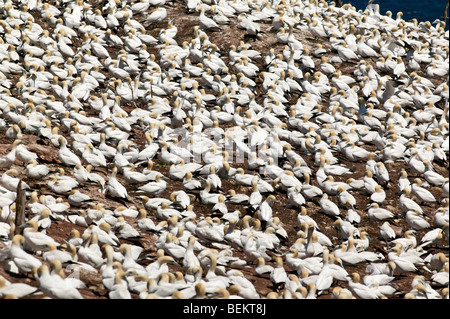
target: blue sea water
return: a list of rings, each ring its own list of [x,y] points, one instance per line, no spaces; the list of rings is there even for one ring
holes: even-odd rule
[[[373,4],[379,4],[380,8],[380,13],[385,14],[387,10],[392,12],[394,18],[399,11],[403,11],[403,19],[407,21],[416,18],[419,22],[430,21],[432,24],[435,19],[443,20],[447,0],[374,0]],[[341,3],[351,3],[358,10],[363,10],[367,7],[368,0],[342,0]],[[447,13],[447,28],[449,23],[448,18],[448,10]]]

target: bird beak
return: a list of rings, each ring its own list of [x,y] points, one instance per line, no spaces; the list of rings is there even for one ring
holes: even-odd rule
[[[27,222],[23,224],[22,224],[19,226],[18,227],[19,229],[23,229],[29,226],[29,223]]]
[[[178,266],[180,266],[180,265],[177,261],[173,260],[175,261],[170,262],[170,264]]]

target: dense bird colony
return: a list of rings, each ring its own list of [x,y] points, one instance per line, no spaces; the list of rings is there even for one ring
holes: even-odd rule
[[[402,14],[381,13],[378,5],[370,5],[362,12],[347,4],[340,7],[322,0],[215,0],[91,0],[0,0],[0,22],[0,298],[335,298],[378,299],[387,298],[448,299],[449,273],[448,243],[449,223],[449,102],[449,34],[443,21],[423,22],[402,20]],[[19,203],[24,192],[25,207]]]

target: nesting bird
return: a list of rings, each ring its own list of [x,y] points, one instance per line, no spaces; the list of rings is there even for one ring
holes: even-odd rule
[[[21,298],[37,292],[51,298],[81,298],[85,282],[66,278],[62,270],[87,270],[102,279],[106,297],[128,299],[138,294],[140,298],[317,298],[329,293],[332,298],[389,298],[398,294],[391,282],[400,275],[411,276],[422,268],[434,272],[428,279],[416,277],[404,298],[448,298],[448,268],[441,256],[433,256],[424,249],[444,250],[448,233],[448,176],[444,170],[448,163],[448,36],[444,21],[424,22],[380,13],[379,6],[370,3],[365,11],[318,1],[187,1],[174,4],[163,0],[142,0],[127,4],[123,1],[104,1],[93,7],[77,0],[64,8],[61,3],[9,2],[2,6],[0,58],[0,134],[8,141],[0,151],[0,264],[8,272],[26,275],[35,287],[4,285],[0,278],[0,297],[8,291]],[[264,47],[261,35],[266,24],[279,46]],[[229,43],[217,42],[216,31],[244,38]],[[66,241],[52,239],[66,224],[74,227]],[[367,265],[366,274],[346,271],[350,265]],[[259,283],[248,279],[247,267],[253,267]],[[258,284],[269,285],[273,292],[265,294]],[[305,46],[305,36],[316,41],[313,47]],[[175,19],[182,7],[190,16]],[[23,213],[22,194],[29,200]]]

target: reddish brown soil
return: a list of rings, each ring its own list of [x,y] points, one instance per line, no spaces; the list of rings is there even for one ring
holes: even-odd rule
[[[273,215],[279,217],[289,235],[288,241],[283,244],[283,249],[288,248],[297,238],[298,225],[297,220],[298,209],[289,208],[285,192],[277,190],[275,194],[277,199],[273,207]],[[366,208],[370,199],[360,192],[352,192],[357,201],[357,210],[362,218],[359,229],[368,233],[371,240],[370,251],[387,254],[384,241],[379,239],[379,227],[382,223],[368,220]],[[392,182],[386,188],[387,198],[383,206],[397,214],[392,223],[398,228],[400,237],[403,230],[409,228],[400,213],[396,183],[401,169],[409,169],[404,162],[387,164]],[[55,170],[61,166],[57,156],[57,150],[47,139],[24,133],[23,140],[28,149],[36,153],[40,161]],[[186,14],[183,5],[176,1],[174,6],[168,6],[169,18],[174,18],[179,31],[175,39],[180,42],[193,38],[193,29],[197,22],[197,14]],[[208,32],[211,41],[216,44],[222,52],[226,52],[231,45],[238,45],[240,41],[247,41],[244,32],[236,28],[236,23],[223,27],[223,32]],[[318,223],[320,230],[330,238],[337,246],[340,241],[333,219],[323,214],[316,202],[307,202],[306,206],[309,214]],[[84,289],[80,289],[83,297],[91,299],[107,298],[107,290],[102,286],[100,274],[82,273],[81,278],[88,286]],[[264,34],[261,38],[250,42],[254,49],[265,52],[270,48],[280,51],[284,46],[276,42],[275,33],[269,31],[269,25],[261,24]],[[419,268],[419,272],[398,275],[394,284],[398,291],[397,295],[391,298],[403,298],[404,294],[410,291],[412,278],[419,274],[429,280],[432,274]],[[91,183],[84,183],[80,189],[91,196],[94,201],[103,202],[112,210],[124,204],[99,192],[98,186]],[[83,232],[84,228],[67,222],[54,220],[48,234],[60,242],[68,238],[70,231],[75,228]],[[17,161],[13,166],[30,186],[41,194],[50,194],[57,197],[62,195],[53,194],[46,184],[47,180],[31,181],[26,179],[25,164]],[[128,242],[141,245],[148,254],[147,262],[154,261],[156,249],[154,245],[157,238],[152,234],[142,232],[139,241]],[[255,277],[252,273],[253,268],[246,268],[241,271],[251,280],[262,297],[266,296],[273,288],[269,280]],[[335,180],[345,180],[350,177],[357,179],[364,175],[365,163],[354,163],[338,155],[343,165],[352,169],[356,173]],[[0,275],[13,282],[23,282],[37,286],[36,281],[31,277],[15,275],[0,269]],[[129,202],[124,203],[128,206],[134,205],[138,208],[143,208],[143,202],[136,197],[136,186],[128,185]],[[223,180],[223,193],[233,188],[238,192],[249,194],[252,189],[236,185],[233,180]],[[0,157],[8,152],[13,141],[5,137],[3,130],[0,134]],[[427,251],[434,254],[443,251],[448,257],[448,238],[444,238],[436,247],[429,247]],[[316,42],[308,35],[296,30],[296,35],[306,47],[314,48]],[[211,207],[203,205],[197,200],[193,207],[198,216],[209,216]],[[424,215],[430,220],[434,211],[443,204],[439,203],[423,204]],[[159,196],[167,199],[172,191],[182,188],[181,183],[176,181],[169,181],[167,190]],[[360,264],[355,266],[347,265],[346,269],[349,273],[357,272],[364,276],[367,264]],[[161,29],[167,27],[167,22],[149,26],[148,33],[156,37]],[[135,127],[132,132],[132,136],[140,148],[143,144],[143,132]],[[157,154],[154,169],[168,175],[169,166],[160,164]],[[438,173],[448,177],[449,162],[445,162],[441,167],[436,167]],[[431,187],[432,192],[438,201],[442,200],[442,189],[438,187]],[[311,156],[305,155],[304,157],[308,164],[314,171],[317,169]],[[106,169],[96,169],[99,173],[107,177],[111,172],[111,166]],[[348,72],[353,65],[344,62],[341,69]],[[329,292],[325,291],[317,298],[329,298]],[[61,127],[61,134],[70,139],[67,131]],[[426,231],[417,231],[417,238],[420,239]],[[244,209],[235,205],[229,204],[229,211],[237,208]],[[124,109],[130,111],[135,105],[124,105]],[[71,175],[72,169],[64,167],[66,175]],[[131,225],[136,226],[136,220],[126,218]],[[157,49],[149,48],[149,52],[153,53],[158,57]],[[241,252],[235,251],[236,256],[246,258]],[[333,284],[346,287],[345,281]],[[93,114],[92,110],[86,105],[87,114]],[[247,163],[243,163],[242,167],[248,172]],[[262,60],[255,60],[262,69]],[[136,16],[137,21],[141,21],[144,17]],[[437,84],[443,79],[433,79]],[[31,298],[43,298],[42,294]],[[154,217],[154,212],[149,212],[150,217]],[[320,43],[327,49],[327,43]],[[104,87],[99,87],[99,92],[103,91]],[[411,181],[415,176],[411,173],[410,177]],[[0,250],[4,244],[0,241]],[[124,182],[119,174],[119,181]],[[120,240],[126,244],[128,240]],[[298,96],[293,95],[293,101]],[[1,169],[2,174],[7,169]],[[334,195],[331,199],[336,202]],[[174,271],[179,269],[172,267]]]

